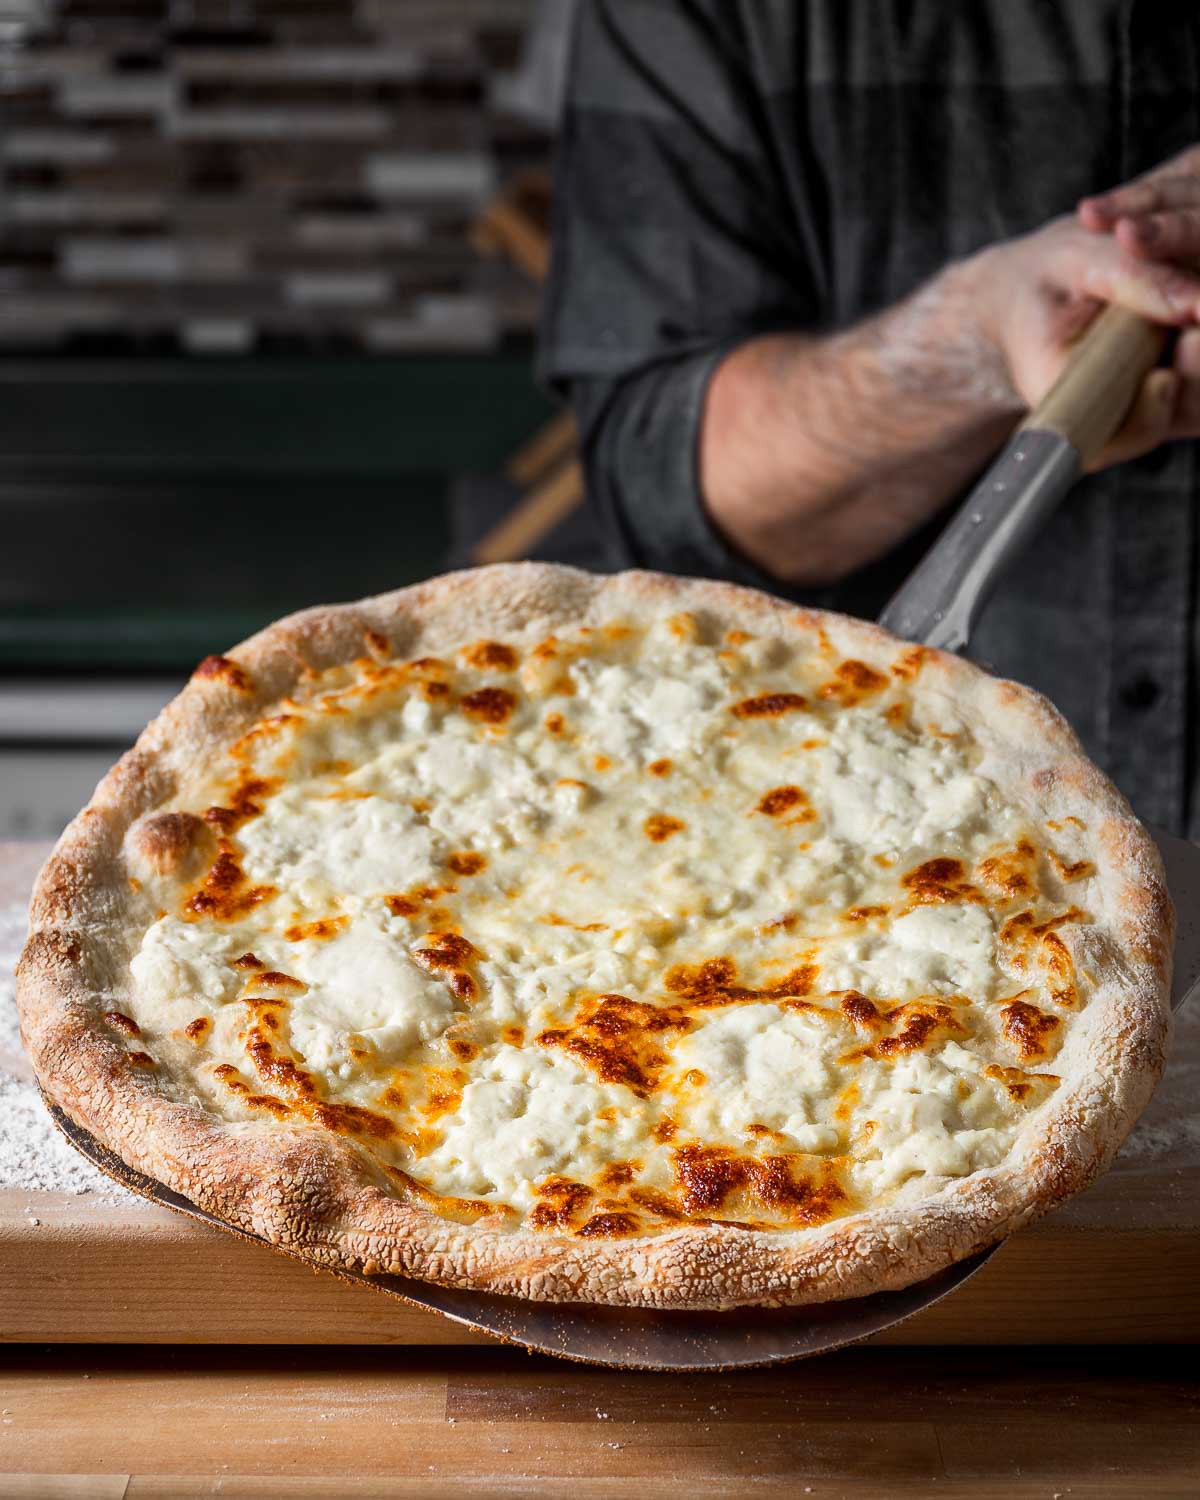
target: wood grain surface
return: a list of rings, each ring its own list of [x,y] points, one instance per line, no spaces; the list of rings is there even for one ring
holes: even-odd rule
[[[480,1336],[429,1311],[332,1276],[147,1203],[115,1208],[74,1195],[0,1194],[0,1342],[279,1344],[455,1344],[483,1342]],[[878,1337],[878,1342],[895,1344],[1186,1343],[1200,1341],[1200,1231],[1163,1229],[1096,1232],[1050,1221],[1010,1240],[986,1266],[953,1295]],[[1181,1196],[1195,1209],[1200,1197],[1200,1169],[1189,1174]],[[213,1293],[223,1287],[237,1287],[235,1298]]]
[[[439,1496],[465,1494],[600,1497],[808,1495],[827,1500],[926,1495],[949,1500],[1099,1500],[1103,1497],[1195,1497],[1200,1464],[1200,1384],[1146,1349],[1109,1352],[1100,1376],[1097,1354],[1062,1351],[848,1351],[770,1373],[676,1376],[628,1375],[559,1364],[498,1349],[318,1351],[9,1351],[0,1364],[4,1409],[0,1422],[0,1490],[6,1496]]]

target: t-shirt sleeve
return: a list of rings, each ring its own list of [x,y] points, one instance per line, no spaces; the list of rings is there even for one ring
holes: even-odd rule
[[[724,0],[584,0],[578,13],[564,118],[556,163],[552,266],[543,321],[540,369],[544,380],[572,399],[580,427],[590,498],[603,517],[614,563],[720,576],[760,585],[770,581],[729,547],[707,518],[698,483],[698,441],[708,383],[720,359],[735,345],[762,331],[815,326],[820,320],[820,299],[784,178],[739,6]]]

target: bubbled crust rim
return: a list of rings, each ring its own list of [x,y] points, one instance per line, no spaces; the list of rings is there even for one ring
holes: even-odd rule
[[[1083,1039],[1059,1088],[1023,1127],[1006,1158],[913,1201],[859,1211],[816,1228],[774,1233],[689,1225],[651,1237],[587,1241],[489,1223],[461,1225],[387,1191],[370,1161],[344,1140],[310,1127],[231,1122],[168,1096],[103,1028],[107,932],[119,932],[130,902],[124,838],[133,823],[177,794],[194,763],[227,746],[296,686],[304,672],[348,662],[363,654],[367,630],[387,636],[396,655],[437,654],[476,636],[498,636],[534,621],[547,630],[615,618],[649,621],[666,610],[693,610],[729,627],[788,637],[824,631],[838,651],[884,668],[912,647],[871,623],[794,606],[733,584],[634,572],[604,578],[557,565],[520,562],[461,572],[354,604],[310,609],[275,623],[228,654],[239,670],[194,676],[99,785],[90,803],[66,829],[37,881],[16,990],[23,1035],[43,1089],[72,1119],[136,1169],[164,1183],[219,1219],[322,1266],[403,1275],[524,1298],[674,1309],[816,1303],[905,1287],[1001,1239],[1088,1185],[1111,1160],[1162,1075],[1167,1046],[1174,915],[1157,849],[1111,782],[1085,758],[1073,732],[1045,698],[944,652],[927,651],[915,692],[949,698],[986,751],[989,775],[1041,819],[1085,816],[1098,877],[1092,915],[1110,939],[1106,950],[1088,956],[1097,982],[1072,1034]]]

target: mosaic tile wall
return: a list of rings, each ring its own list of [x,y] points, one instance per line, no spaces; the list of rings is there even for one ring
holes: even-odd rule
[[[196,352],[486,350],[532,331],[538,297],[518,271],[474,252],[467,231],[482,202],[515,171],[549,161],[548,133],[501,102],[511,96],[534,0],[0,0],[0,351]]]

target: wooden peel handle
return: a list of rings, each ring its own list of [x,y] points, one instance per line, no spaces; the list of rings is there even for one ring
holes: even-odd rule
[[[1058,379],[1022,425],[1023,429],[1051,430],[1066,438],[1078,451],[1083,469],[1088,468],[1123,422],[1145,377],[1159,360],[1167,335],[1167,330],[1122,307],[1111,305],[1099,314],[1080,339]]]

